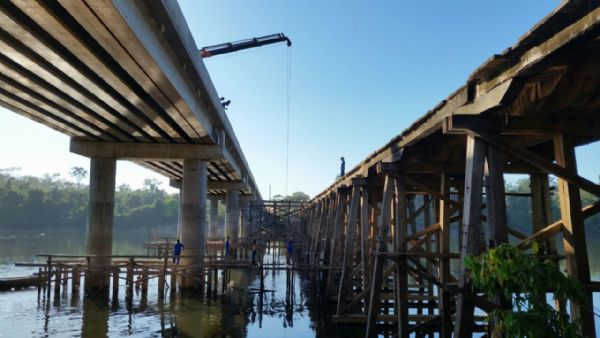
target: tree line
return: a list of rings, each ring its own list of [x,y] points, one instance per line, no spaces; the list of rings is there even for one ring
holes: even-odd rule
[[[14,175],[15,169],[0,169],[0,230],[48,232],[57,231],[84,231],[87,220],[87,214],[89,194],[88,186],[81,183],[87,176],[87,171],[82,168],[76,167],[71,169],[70,175],[77,181],[76,183],[62,178],[57,174],[47,174],[42,177],[24,176]],[[129,185],[124,184],[117,187],[115,193],[114,225],[117,230],[127,230],[144,229],[149,226],[177,224],[178,215],[178,194],[169,194],[160,187],[161,182],[153,179],[145,179],[142,189],[132,189]]]
[[[19,176],[17,168],[0,169],[0,230],[5,231],[50,232],[55,231],[85,231],[87,216],[89,193],[89,185],[82,183],[87,181],[88,172],[83,168],[74,166],[70,171],[71,180],[64,179],[58,174],[47,174],[41,177]],[[142,188],[134,189],[126,184],[118,185],[115,192],[114,223],[115,230],[138,230],[145,231],[153,227],[171,227],[175,229],[178,221],[179,193],[167,193],[161,186],[161,182],[154,179],[145,179]],[[299,191],[287,197],[297,200],[308,200],[309,196]],[[225,206],[220,202],[218,217],[219,224],[224,224]]]
[[[20,176],[15,174],[16,169],[0,169],[0,230],[9,231],[35,231],[40,232],[63,231],[84,231],[87,220],[88,196],[88,186],[82,183],[87,177],[87,170],[76,167],[69,172],[75,182],[62,178],[57,174],[47,174],[42,177]],[[114,230],[143,230],[153,227],[176,226],[178,220],[179,198],[177,193],[167,193],[161,186],[161,182],[153,179],[146,179],[140,189],[134,189],[125,183],[117,187],[115,193]],[[531,202],[527,196],[506,196],[508,225],[524,233],[531,233]],[[505,185],[506,192],[530,193],[529,178],[523,178]],[[586,230],[589,236],[600,239],[600,214],[586,219]],[[551,179],[552,201],[554,221],[560,219],[560,213],[555,179]],[[273,199],[309,200],[309,196],[301,192],[296,192],[288,196],[275,195]],[[596,202],[598,198],[582,190],[581,194],[583,207]],[[219,207],[219,224],[223,223],[225,208],[222,202]]]

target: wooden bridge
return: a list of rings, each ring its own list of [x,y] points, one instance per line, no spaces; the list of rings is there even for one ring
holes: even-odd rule
[[[443,337],[471,337],[474,331],[486,331],[482,318],[475,315],[475,307],[487,312],[500,306],[472,293],[463,262],[465,257],[506,242],[519,243],[534,240],[541,242],[541,254],[565,261],[567,274],[584,285],[589,301],[599,284],[591,281],[584,225],[584,220],[600,211],[600,203],[581,206],[580,189],[600,197],[600,186],[578,175],[574,148],[600,140],[600,10],[596,1],[566,1],[534,27],[513,46],[490,58],[473,73],[465,84],[408,128],[314,198],[306,212],[305,231],[309,233],[304,245],[315,259],[313,264],[324,264],[327,272],[321,277],[328,297],[337,303],[336,322],[366,323],[366,337],[373,337],[379,323],[395,323],[399,337],[407,337],[413,332],[437,334]],[[530,199],[532,213],[530,231],[525,234],[508,226],[503,174],[516,173],[529,175],[531,192],[522,195]],[[573,320],[581,320],[583,335],[595,338],[594,315],[591,305],[572,303],[569,310]],[[549,175],[557,178],[560,215],[553,215],[550,202]],[[557,245],[563,246],[564,255],[558,255]]]

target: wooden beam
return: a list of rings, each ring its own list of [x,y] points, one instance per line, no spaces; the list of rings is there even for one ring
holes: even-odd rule
[[[362,186],[361,189],[360,222],[360,242],[361,258],[363,269],[362,282],[363,290],[368,290],[368,283],[370,279],[370,268],[369,245],[368,245],[370,225],[369,222],[369,192],[367,186]]]
[[[456,206],[463,206],[460,202],[452,200],[449,195],[444,195],[415,180],[414,179],[406,178],[406,180],[407,184],[418,187],[418,188],[427,193],[441,200],[444,200],[451,204],[455,205]]]
[[[385,258],[376,255],[375,260],[370,297],[368,304],[366,338],[374,337],[376,332],[376,323],[380,308],[380,295],[383,278],[382,274]],[[377,252],[386,252],[389,229],[390,225],[391,213],[392,196],[394,192],[394,178],[390,175],[386,175],[385,179],[382,203],[382,214],[378,221]]]
[[[440,230],[440,241],[439,246],[440,254],[445,255],[450,254],[450,217],[451,213],[449,203],[444,200],[439,200],[439,205],[438,222]],[[441,288],[439,294],[440,298],[439,303],[439,311],[441,319],[441,327],[440,334],[441,338],[451,338],[452,334],[452,315],[450,305],[450,299],[451,295],[445,290]],[[449,259],[441,258],[440,260],[438,273],[441,284],[448,284],[451,276],[450,263]],[[450,197],[450,181],[448,175],[443,173],[440,180],[440,194]]]
[[[459,267],[459,276],[458,285],[460,289],[464,289],[469,286],[466,277],[466,269],[464,265],[464,259],[469,255],[479,255],[481,242],[480,233],[482,215],[481,212],[483,180],[482,181],[486,150],[486,146],[481,139],[476,138],[474,134],[468,134],[467,141],[464,196],[463,215],[463,221],[461,235],[462,241],[460,249],[461,259]],[[455,337],[471,337],[472,333],[474,309],[473,305],[464,299],[464,294],[459,294],[457,298],[457,305],[455,325]]]
[[[577,186],[563,178],[559,176],[558,183],[558,189],[562,222],[564,226],[563,233],[563,242],[566,259],[566,265],[568,274],[577,281],[585,285],[590,282],[590,272],[585,235],[584,222],[582,213],[580,192]],[[554,143],[556,164],[572,175],[577,177],[577,167],[573,139],[571,135],[560,134],[555,136]],[[581,320],[582,324],[581,334],[587,337],[595,337],[594,314],[590,304],[580,304],[570,301],[570,312],[572,320]],[[588,291],[585,298],[591,301],[592,293]]]
[[[338,265],[340,250],[342,236],[343,228],[344,216],[347,203],[347,195],[348,191],[347,187],[343,187],[343,189],[338,189],[338,197],[335,212],[335,219],[334,219],[332,235],[331,246],[329,254],[329,267],[339,266]],[[337,288],[337,284],[335,282],[336,273],[333,271],[329,271],[327,282],[327,294],[333,294]]]
[[[405,188],[405,183],[404,179],[400,177],[396,177],[394,181],[395,185],[396,204],[394,210],[394,244],[396,252],[407,252],[407,234],[406,209],[407,211]],[[407,271],[402,265],[397,265],[395,279],[395,301],[397,305],[398,329],[398,334],[400,338],[408,338],[410,334],[408,320],[409,313],[408,306],[408,295],[407,288],[408,278]],[[406,257],[399,257],[400,264],[406,265]]]
[[[510,141],[487,130],[481,123],[481,119],[473,119],[462,116],[458,117],[454,115],[448,117],[446,123],[451,130],[467,130],[474,135],[484,140],[492,145],[501,149],[509,153],[523,161],[565,180],[570,183],[595,195],[600,197],[600,186],[580,176],[575,173],[564,168],[538,155],[527,149],[513,145]]]
[[[440,223],[436,223],[432,225],[431,225],[426,228],[411,235],[406,237],[407,242],[408,241],[412,241],[417,239],[422,236],[432,232],[438,231],[440,228]]]
[[[345,241],[343,249],[342,272],[339,287],[337,309],[337,315],[341,315],[347,301],[347,300],[350,275],[352,271],[352,258],[354,250],[354,237],[358,214],[360,198],[360,185],[353,185],[352,189],[350,205],[349,211],[347,217],[347,224],[345,236]]]
[[[553,218],[548,174],[535,174],[530,176],[531,198],[532,222],[532,233],[544,233],[545,238],[538,237],[540,246],[540,253],[549,254],[556,254],[556,240],[550,237],[555,234],[548,235],[548,232],[544,232],[543,231],[550,223]],[[562,231],[562,222],[557,222],[561,225],[556,228],[558,232]],[[534,238],[529,238],[528,236],[527,240],[534,240]]]

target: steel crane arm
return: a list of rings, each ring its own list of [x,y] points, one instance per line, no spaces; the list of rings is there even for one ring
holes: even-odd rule
[[[282,33],[278,33],[280,34],[276,34],[255,38],[249,39],[233,42],[204,47],[200,51],[201,56],[205,58],[217,55],[229,53],[245,49],[252,48],[275,43],[282,42],[286,42],[288,47],[292,46],[291,40]]]

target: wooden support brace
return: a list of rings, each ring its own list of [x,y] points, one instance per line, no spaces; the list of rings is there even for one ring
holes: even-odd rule
[[[380,299],[381,285],[383,278],[383,266],[385,258],[381,257],[377,255],[375,258],[369,303],[368,304],[366,338],[374,337],[376,330],[376,323],[380,308]],[[378,223],[377,252],[386,252],[391,215],[390,211],[394,189],[394,178],[390,175],[386,175],[385,179],[382,203],[382,213]]]
[[[482,181],[486,150],[486,146],[481,140],[476,138],[474,134],[468,134],[467,141],[463,216],[463,222],[461,234],[462,240],[462,244],[460,248],[461,258],[459,267],[458,284],[459,288],[463,289],[468,286],[464,261],[467,256],[473,254],[479,254],[481,241],[480,239],[482,192],[483,179]],[[472,337],[474,309],[473,304],[466,302],[463,295],[459,294],[457,298],[457,305],[455,325],[455,337],[460,338]]]
[[[354,237],[358,214],[360,198],[360,186],[356,185],[352,189],[350,207],[347,218],[347,225],[346,229],[344,251],[341,277],[338,295],[337,314],[340,315],[346,303],[347,299],[349,283],[349,276],[352,270],[352,254],[354,250]]]

